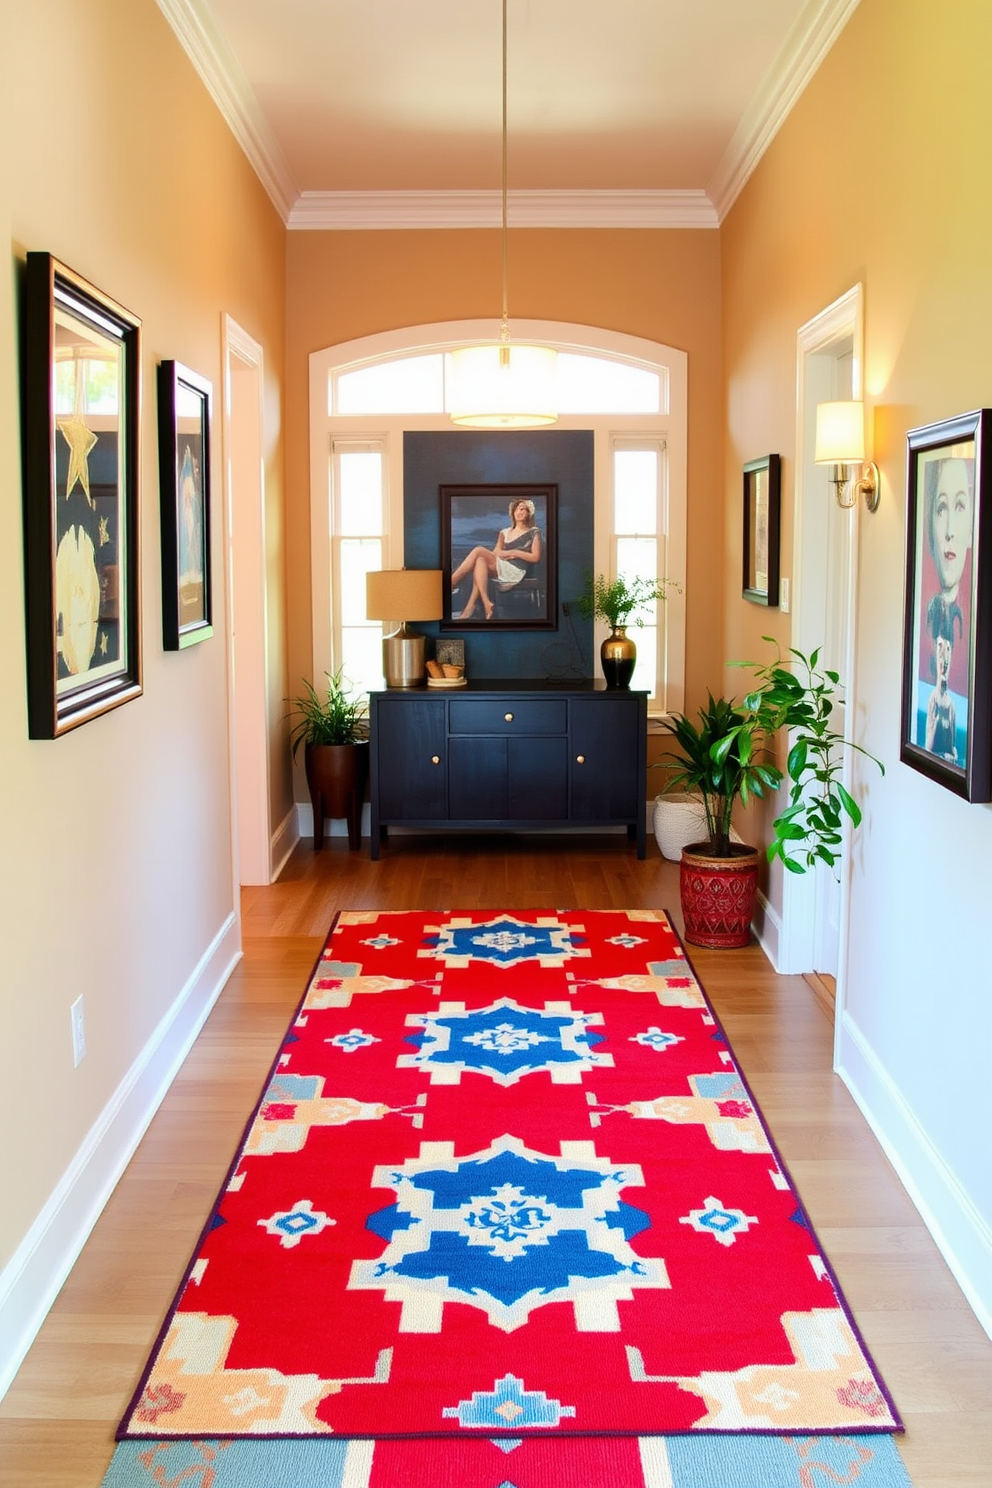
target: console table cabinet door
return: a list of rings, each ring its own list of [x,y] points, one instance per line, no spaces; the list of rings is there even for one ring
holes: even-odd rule
[[[572,700],[570,741],[571,817],[587,821],[634,820],[638,812],[638,778],[640,711],[636,699],[612,698],[609,703],[588,699]]]
[[[448,742],[449,819],[479,823],[514,820],[540,822],[564,822],[567,817],[567,740],[563,737],[537,735],[532,737],[452,736]]]
[[[447,815],[447,789],[445,711],[431,699],[397,700],[379,701],[377,723],[379,816],[388,821],[444,819]]]
[[[565,736],[535,736],[528,738],[513,738],[508,741],[508,814],[510,818],[538,822],[565,822],[568,814],[567,767],[568,742]]]
[[[448,740],[449,758],[449,774],[448,815],[452,821],[505,821],[507,817],[507,740],[503,738],[453,736]]]

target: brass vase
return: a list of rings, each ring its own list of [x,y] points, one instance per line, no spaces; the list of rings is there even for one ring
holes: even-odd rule
[[[632,677],[636,661],[636,645],[627,635],[625,626],[615,625],[610,636],[601,643],[601,663],[607,687],[621,689],[628,688]]]

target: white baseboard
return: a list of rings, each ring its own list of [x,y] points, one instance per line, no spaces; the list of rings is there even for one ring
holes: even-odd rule
[[[779,916],[765,895],[759,889],[756,899],[755,911],[752,923],[752,929],[761,947],[776,971],[780,971],[779,958],[782,924]]]
[[[992,1230],[929,1138],[891,1078],[849,1015],[841,1016],[835,1066],[898,1175],[983,1328],[992,1338]]]
[[[299,839],[313,839],[313,814],[312,805],[308,802],[296,802],[296,813]],[[325,836],[348,836],[348,827],[346,818],[325,819]],[[370,805],[367,801],[363,806],[361,826],[361,836],[367,839],[370,835]]]
[[[272,836],[270,847],[270,880],[275,883],[300,839],[298,812],[294,804]]]
[[[5,1394],[99,1216],[242,953],[239,918],[232,912],[221,926],[187,982],[87,1134],[69,1166],[0,1277],[0,1400]]]

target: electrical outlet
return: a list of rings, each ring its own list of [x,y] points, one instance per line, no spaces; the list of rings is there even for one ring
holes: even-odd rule
[[[790,581],[787,577],[780,580],[780,593],[779,608],[782,613],[788,613],[790,609]]]
[[[562,611],[564,616],[567,617],[569,616],[569,601],[562,601]]]
[[[71,1006],[70,1010],[74,1066],[78,1067],[86,1053],[86,1043],[83,994],[80,995]]]

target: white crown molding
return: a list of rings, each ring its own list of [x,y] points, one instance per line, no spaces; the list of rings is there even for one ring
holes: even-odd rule
[[[509,194],[508,216],[512,226],[562,228],[716,228],[721,223],[799,97],[856,8],[860,0],[809,0],[742,120],[706,190],[513,191]],[[301,193],[242,69],[211,13],[209,0],[156,0],[288,228],[299,230],[474,228],[500,226],[500,193],[496,191],[433,191],[305,192]]]
[[[297,230],[423,229],[452,228],[499,228],[501,221],[501,193],[497,190],[458,191],[303,192],[290,212],[288,226]],[[507,216],[510,227],[527,228],[715,228],[720,224],[713,204],[703,190],[673,191],[627,190],[580,191],[564,190],[521,190],[508,192]]]
[[[299,189],[242,69],[204,0],[157,0],[157,4],[186,52],[284,222],[288,222],[291,210],[299,195]]]
[[[778,131],[858,5],[860,0],[811,0],[797,21],[749,107],[742,118],[721,161],[708,186],[708,193],[722,222]]]

